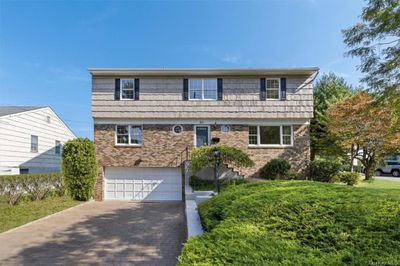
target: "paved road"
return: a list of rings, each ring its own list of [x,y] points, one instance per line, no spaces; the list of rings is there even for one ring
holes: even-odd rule
[[[82,264],[119,265],[123,264],[136,265],[175,265],[181,250],[182,244],[186,238],[186,224],[184,216],[184,205],[180,202],[142,203],[112,201],[108,202],[91,202],[24,227],[0,235],[0,265],[73,265]]]

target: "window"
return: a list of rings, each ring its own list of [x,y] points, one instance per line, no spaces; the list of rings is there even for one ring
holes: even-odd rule
[[[36,152],[34,153],[38,152],[38,136],[32,135],[31,136],[31,152]]]
[[[258,143],[258,127],[256,126],[249,126],[249,144],[253,145],[257,145]]]
[[[249,126],[249,145],[254,146],[293,146],[293,137],[292,126]]]
[[[61,153],[61,142],[57,140],[55,142],[55,153],[56,155],[60,155]]]
[[[116,144],[129,145],[141,145],[142,143],[142,128],[141,126],[131,125],[117,125],[116,128]]]
[[[221,128],[221,132],[222,132],[226,133],[230,131],[230,126],[228,125],[222,125]]]
[[[173,126],[172,130],[175,134],[179,134],[183,132],[183,127],[180,125],[177,125]]]
[[[280,80],[278,79],[266,79],[266,99],[280,99]]]
[[[189,79],[189,100],[217,100],[217,79]]]
[[[134,98],[134,80],[121,79],[121,93],[120,98],[123,99],[133,100]]]

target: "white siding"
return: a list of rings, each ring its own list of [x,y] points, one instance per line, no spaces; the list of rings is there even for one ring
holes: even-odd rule
[[[61,155],[55,154],[55,141],[58,140],[62,144],[71,139],[75,138],[75,136],[49,107],[39,109],[0,117],[0,175],[9,174],[19,174],[19,168],[25,168],[29,169],[29,173],[60,171],[60,163]],[[31,135],[38,135],[38,153],[31,152]],[[47,116],[50,116],[50,123],[47,122]]]

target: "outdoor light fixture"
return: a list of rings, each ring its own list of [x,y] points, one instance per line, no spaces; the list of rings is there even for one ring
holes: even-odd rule
[[[216,146],[215,146],[213,150],[213,152],[215,160],[214,171],[214,175],[216,188],[218,195],[220,192],[220,186],[218,172],[219,160],[220,162],[219,156],[220,152]]]

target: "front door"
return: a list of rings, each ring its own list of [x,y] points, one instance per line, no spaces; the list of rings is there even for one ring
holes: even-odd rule
[[[207,126],[196,126],[195,128],[195,132],[196,136],[195,137],[196,143],[196,147],[200,147],[205,145],[209,145],[209,127]]]

